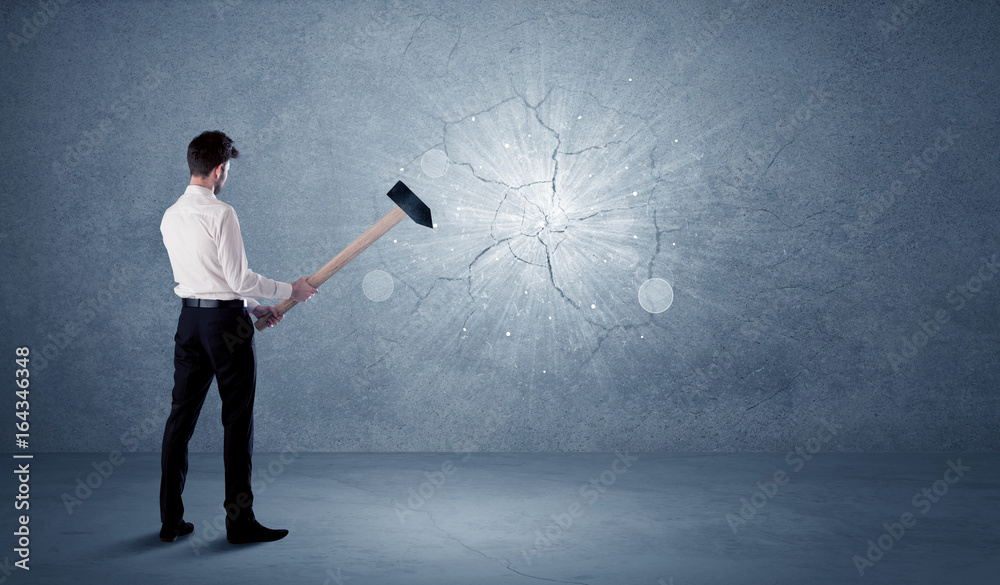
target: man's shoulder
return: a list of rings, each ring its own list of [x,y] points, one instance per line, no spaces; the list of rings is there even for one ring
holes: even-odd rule
[[[192,213],[216,216],[221,217],[228,214],[235,214],[235,209],[229,204],[216,198],[198,198],[182,195],[177,201],[165,210],[165,216],[170,214],[181,213]]]

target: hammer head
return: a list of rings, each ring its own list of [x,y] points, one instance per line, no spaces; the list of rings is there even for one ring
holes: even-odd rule
[[[387,194],[392,201],[398,206],[417,224],[434,229],[430,210],[402,181],[398,181],[394,186]]]

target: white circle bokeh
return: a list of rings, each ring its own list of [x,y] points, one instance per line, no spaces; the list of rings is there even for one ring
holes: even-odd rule
[[[442,151],[437,149],[433,149],[426,152],[421,159],[421,168],[424,174],[431,178],[438,178],[446,174],[449,164],[448,155]]]
[[[673,291],[671,286],[667,281],[660,278],[652,278],[644,282],[639,288],[638,297],[640,304],[645,311],[655,314],[664,312],[671,306],[673,299]]]
[[[375,270],[368,273],[365,277],[362,284],[362,288],[365,295],[369,300],[376,302],[381,302],[387,300],[391,295],[394,289],[394,283],[392,277],[387,272],[380,270]]]

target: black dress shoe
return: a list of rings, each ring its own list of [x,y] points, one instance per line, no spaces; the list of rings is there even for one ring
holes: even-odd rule
[[[270,542],[282,539],[288,534],[288,530],[284,529],[270,529],[263,526],[255,519],[249,521],[240,523],[234,523],[227,527],[227,541],[233,544],[241,544],[257,542]]]
[[[167,524],[163,524],[159,536],[160,540],[164,542],[173,542],[177,536],[181,536],[192,533],[194,529],[194,525],[189,522],[184,522],[182,518],[177,524],[172,526]]]

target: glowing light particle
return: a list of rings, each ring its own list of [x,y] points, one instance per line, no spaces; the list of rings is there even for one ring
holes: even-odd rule
[[[578,116],[578,120],[581,119],[582,119],[582,115],[580,116]]]
[[[391,275],[381,270],[375,270],[368,273],[365,277],[362,284],[362,288],[365,295],[368,299],[374,302],[381,302],[389,298],[393,292],[394,284]]]
[[[592,309],[596,309],[596,305],[594,304],[592,304],[591,307]]]
[[[471,119],[474,123],[476,119],[474,115]]]
[[[673,141],[676,143],[679,141],[676,139]]]
[[[440,150],[436,149],[428,150],[422,157],[420,164],[421,168],[425,175],[431,178],[438,178],[445,175],[449,166],[449,160],[447,154]]]
[[[652,314],[661,313],[666,310],[671,306],[673,299],[673,290],[669,283],[665,280],[658,278],[654,278],[646,281],[640,286],[638,296],[640,304],[644,310]]]
[[[510,337],[511,333],[508,331],[507,333],[506,331],[506,336],[509,337]]]
[[[637,196],[638,192],[637,194],[637,191],[634,191],[633,194],[633,196]]]
[[[504,146],[505,148],[509,148],[511,146],[507,143],[505,143]]]

